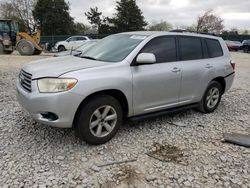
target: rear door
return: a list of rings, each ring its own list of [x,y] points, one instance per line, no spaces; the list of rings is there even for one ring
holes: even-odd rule
[[[215,74],[214,65],[214,61],[209,58],[207,45],[205,40],[199,37],[183,36],[179,36],[178,38],[179,52],[179,56],[182,69],[182,77],[181,86],[180,99],[180,103],[184,104],[187,103],[198,102],[203,94],[209,82],[214,78]]]
[[[134,113],[137,114],[147,113],[164,109],[178,105],[178,101],[180,89],[181,78],[181,74],[180,65],[177,61],[176,38],[175,36],[161,36],[153,39],[146,44],[140,53],[153,53],[156,57],[156,63],[149,65],[144,65],[132,66],[131,68],[133,76],[133,97]]]

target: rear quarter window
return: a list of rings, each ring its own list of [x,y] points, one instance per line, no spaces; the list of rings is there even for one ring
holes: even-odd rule
[[[219,41],[214,39],[205,39],[208,49],[210,59],[211,58],[213,58],[223,56],[223,53],[222,48]]]

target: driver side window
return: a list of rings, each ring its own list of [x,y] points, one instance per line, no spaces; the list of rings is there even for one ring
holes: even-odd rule
[[[76,41],[76,37],[72,37],[68,39],[68,42],[71,42]]]
[[[156,57],[156,63],[172,62],[177,60],[176,42],[174,36],[165,36],[161,37],[158,37],[153,39],[146,44],[140,53],[153,53]]]

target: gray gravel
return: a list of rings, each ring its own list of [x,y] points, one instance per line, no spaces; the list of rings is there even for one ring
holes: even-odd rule
[[[133,187],[250,187],[250,149],[221,142],[224,132],[250,133],[250,54],[235,53],[231,54],[237,63],[237,77],[233,88],[224,96],[221,104],[216,112],[211,114],[202,114],[193,110],[189,110],[139,122],[128,122],[121,128],[116,137],[106,144],[101,146],[90,146],[75,137],[74,131],[67,129],[60,129],[48,127],[34,122],[19,106],[15,97],[15,82],[21,66],[30,61],[35,59],[48,58],[46,56],[21,57],[17,55],[0,57],[0,162],[0,187]],[[107,165],[115,161],[133,160],[137,161],[120,164]]]

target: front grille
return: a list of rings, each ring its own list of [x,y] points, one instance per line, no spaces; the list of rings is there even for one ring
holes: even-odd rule
[[[32,90],[31,88],[32,74],[28,73],[23,70],[22,69],[19,75],[19,80],[21,85],[26,91],[31,92]]]

